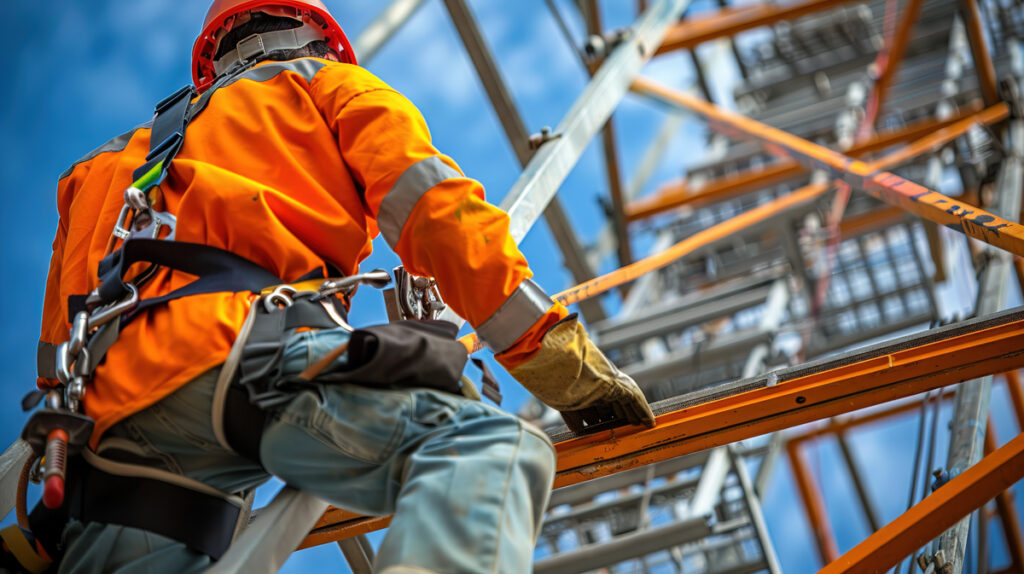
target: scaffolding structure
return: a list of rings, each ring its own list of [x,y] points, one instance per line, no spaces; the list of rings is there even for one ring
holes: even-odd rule
[[[638,0],[636,23],[624,30],[605,29],[598,0],[546,1],[547,7],[592,79],[554,131],[529,131],[466,0],[443,0],[523,172],[500,206],[510,213],[512,234],[519,242],[542,215],[577,286],[557,295],[565,304],[576,303],[602,349],[641,385],[659,417],[656,429],[614,429],[576,437],[559,425],[548,429],[559,453],[557,482],[536,553],[537,573],[613,572],[776,573],[781,571],[759,500],[776,464],[790,464],[826,572],[883,572],[913,558],[912,570],[956,574],[964,570],[971,513],[993,498],[1012,561],[1003,572],[1024,572],[1024,541],[1008,488],[1024,476],[1024,434],[999,448],[992,431],[985,433],[993,374],[1005,385],[1024,431],[1024,393],[1016,371],[1024,366],[1024,311],[1006,309],[1011,280],[1024,285],[1022,201],[1024,186],[1024,43],[1024,4],[998,0],[804,0],[734,5],[722,0],[712,10],[692,11],[688,0]],[[930,468],[922,465],[909,511],[887,525],[878,517],[845,434],[855,427],[945,403],[954,404],[948,453],[937,455],[944,485],[925,496]],[[373,552],[364,534],[387,526],[388,517],[364,518],[287,489],[261,512],[217,568],[276,569],[294,548],[338,542],[354,573],[370,572]],[[802,456],[801,446],[826,435],[838,438],[856,496],[874,535],[841,556],[820,491]],[[608,193],[607,227],[590,245],[576,234],[556,194],[588,145],[601,138]],[[664,110],[663,128],[650,144],[632,182],[624,182],[613,113],[626,96]],[[703,156],[692,159],[679,180],[650,182],[684,116],[704,118],[708,127]],[[425,0],[395,0],[355,43],[364,63],[419,10]],[[688,51],[687,90],[672,88],[640,74],[650,59],[681,50]],[[725,102],[711,75],[724,68],[735,69],[738,79]],[[24,448],[15,444],[0,465],[5,486]],[[970,316],[954,316],[949,295],[975,298]],[[544,422],[548,413],[535,403],[522,416]],[[614,291],[622,297],[614,313],[601,297]],[[582,21],[587,37],[574,36],[566,19]],[[619,269],[599,277],[596,271],[611,258]],[[816,421],[827,422],[799,433],[782,431]],[[651,246],[646,257],[635,257],[638,245]],[[696,48],[716,42],[713,55]]]
[[[640,384],[663,420],[755,392],[782,388],[787,368],[823,373],[843,370],[852,358],[835,353],[880,340],[879,357],[908,344],[892,338],[907,331],[935,335],[951,314],[938,288],[956,279],[975,283],[977,317],[1002,311],[1019,244],[1021,179],[1018,87],[1022,78],[1019,5],[936,0],[846,2],[830,0],[732,6],[721,0],[717,11],[691,14],[686,1],[638,2],[638,21],[627,30],[604,30],[597,0],[546,4],[593,79],[555,131],[530,135],[465,0],[444,0],[524,172],[503,203],[519,240],[542,213],[578,286],[559,295],[564,302],[578,304],[603,350]],[[614,572],[779,572],[758,498],[781,452],[792,465],[823,562],[838,566],[839,553],[817,488],[801,457],[800,444],[814,437],[731,432],[698,440],[670,431],[635,442],[613,435],[574,438],[563,429],[550,429],[560,451],[560,475],[537,551],[536,571],[566,573],[608,568]],[[565,216],[555,193],[589,142],[601,137],[609,192],[608,226],[593,245],[584,246]],[[622,179],[613,111],[628,89],[667,108],[666,121],[628,186]],[[979,421],[985,419],[991,376],[958,385],[947,472],[958,474],[981,459]],[[685,167],[685,179],[661,183],[652,194],[637,198],[680,123],[680,113],[703,115],[711,126],[704,157]],[[921,565],[939,572],[961,572],[967,533],[963,522],[919,553],[923,541],[895,558],[915,554]],[[692,91],[674,90],[637,75],[648,58],[678,50],[690,51]],[[344,513],[327,514],[312,535],[316,542],[366,529],[367,523]],[[715,101],[708,74],[723,68],[723,52],[740,74],[730,102]],[[882,531],[847,441],[840,444],[872,530]],[[923,391],[909,376],[899,390],[887,388],[871,401],[849,398],[837,414]],[[1011,572],[1024,568],[1013,505],[999,505],[1012,554]],[[957,268],[950,250],[966,251],[967,242],[939,231],[943,225],[985,242],[970,241],[976,274]],[[758,424],[766,396],[753,403],[750,427],[768,431],[828,415],[795,415],[790,424]],[[933,403],[942,395],[938,365],[914,373],[930,380]],[[624,301],[611,317],[598,296],[618,288]],[[728,46],[708,62],[696,48],[712,40]],[[564,19],[579,17],[591,37],[574,39]],[[622,268],[596,280],[594,269],[611,256]],[[634,260],[633,245],[653,245],[648,259]],[[902,413],[919,402],[905,400],[881,412]],[[848,428],[873,414],[831,423]],[[1017,398],[1021,392],[1011,372],[1008,387]],[[523,414],[544,421],[543,408]],[[848,386],[856,376],[847,372],[840,380]]]

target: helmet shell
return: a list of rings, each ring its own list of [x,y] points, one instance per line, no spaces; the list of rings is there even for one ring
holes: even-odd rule
[[[325,38],[331,48],[338,52],[343,63],[357,64],[357,60],[347,36],[323,3],[318,0],[214,0],[206,16],[202,31],[194,45],[192,57],[192,67],[193,81],[201,93],[211,86],[216,77],[213,62],[218,43],[215,37],[216,32],[222,28],[230,18],[262,8],[294,8],[323,21]]]

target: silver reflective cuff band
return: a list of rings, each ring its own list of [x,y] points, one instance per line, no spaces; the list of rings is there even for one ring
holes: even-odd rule
[[[327,37],[322,30],[312,26],[303,26],[298,28],[254,34],[238,42],[235,49],[228,52],[214,63],[215,74],[219,76],[228,70],[236,63],[246,61],[254,57],[280,50],[293,50],[301,48],[314,41],[325,41]]]
[[[56,361],[58,345],[43,342],[39,341],[37,349],[37,375],[42,378],[57,379]]]
[[[442,161],[439,156],[432,156],[416,163],[406,169],[383,199],[378,214],[378,227],[392,249],[397,245],[405,225],[420,198],[431,189],[446,180],[464,177],[458,171]]]
[[[522,282],[515,292],[511,294],[505,302],[495,313],[476,329],[478,336],[496,354],[508,349],[550,309],[554,302],[536,283],[529,279]]]

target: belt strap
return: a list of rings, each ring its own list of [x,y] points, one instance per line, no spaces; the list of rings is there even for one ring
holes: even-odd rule
[[[209,555],[215,560],[222,556],[232,541],[242,508],[226,499],[153,478],[120,476],[103,471],[79,459],[78,466],[74,471],[75,480],[69,482],[70,494],[68,505],[69,516],[84,522],[94,522],[119,525],[149,531],[183,543],[192,550]]]
[[[259,291],[268,286],[283,283],[280,279],[259,265],[227,250],[201,244],[153,239],[134,239],[127,242],[101,263],[99,296],[104,303],[118,301],[130,293],[123,279],[128,270],[134,263],[145,262],[162,266],[197,276],[196,280],[163,296],[143,300],[122,322],[122,326],[145,310],[169,301],[192,295],[219,292]]]
[[[260,448],[262,433],[267,417],[267,411],[254,404],[250,401],[248,392],[242,387],[232,383],[227,392],[223,421],[223,427],[227,442],[234,451],[254,462],[262,464],[260,457]]]

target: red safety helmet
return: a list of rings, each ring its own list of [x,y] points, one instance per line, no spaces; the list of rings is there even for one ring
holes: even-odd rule
[[[233,26],[238,16],[254,11],[263,11],[275,16],[280,9],[295,9],[295,18],[300,18],[308,25],[319,26],[324,30],[325,38],[331,48],[337,51],[343,63],[358,64],[349,41],[341,27],[331,15],[325,5],[318,0],[215,0],[207,13],[202,32],[195,43],[192,58],[192,70],[194,83],[200,92],[205,91],[214,81],[216,77],[213,58],[216,53],[220,40]]]

